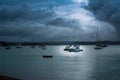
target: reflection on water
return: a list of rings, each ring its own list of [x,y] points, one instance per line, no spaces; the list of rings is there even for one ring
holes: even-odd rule
[[[7,75],[16,77],[20,78],[24,80],[120,80],[120,76],[119,78],[120,72],[120,55],[119,51],[120,46],[110,46],[101,50],[94,50],[94,46],[81,46],[81,49],[84,49],[84,51],[75,53],[76,52],[66,52],[62,50],[66,47],[64,46],[48,46],[47,50],[43,50],[38,47],[34,48],[31,48],[27,46],[26,46],[21,49],[17,49],[14,47],[13,46],[11,50],[5,50],[4,48],[0,49],[0,74],[3,75]],[[49,59],[42,58],[43,53],[44,54],[48,54],[53,55],[53,58]]]

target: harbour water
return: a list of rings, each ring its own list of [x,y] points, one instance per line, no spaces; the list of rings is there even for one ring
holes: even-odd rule
[[[43,50],[37,46],[34,48],[29,47],[31,46],[23,46],[23,48],[18,49],[14,46],[9,50],[7,50],[2,47],[0,47],[0,75],[5,75],[19,78],[23,80],[120,80],[120,46],[109,45],[109,46],[105,48],[100,50],[96,50],[94,49],[95,45],[84,45],[80,47],[85,51],[79,52],[66,52],[62,50],[66,47],[64,46],[47,46],[47,50]],[[43,58],[42,55],[53,55],[53,58]]]

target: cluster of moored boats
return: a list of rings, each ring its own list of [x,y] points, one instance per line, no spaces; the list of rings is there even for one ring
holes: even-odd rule
[[[79,52],[84,50],[82,49],[80,49],[80,45],[76,44],[69,44],[71,45],[67,45],[64,50],[64,51],[73,52]]]
[[[64,50],[64,51],[71,52],[78,52],[83,51],[85,50],[81,49],[79,44],[69,44],[71,45],[67,45]],[[93,48],[96,50],[102,49],[108,46],[107,43],[106,43],[99,41],[97,43],[96,41],[96,46]]]
[[[84,50],[82,49],[81,49],[79,44],[69,44],[71,45],[67,45],[64,49],[64,51],[71,52],[79,52]],[[97,45],[93,48],[97,50],[99,49],[102,49],[108,46],[107,43],[103,43],[99,41],[95,44]],[[39,48],[43,49],[41,50],[46,50],[48,48],[44,45],[39,45]],[[6,48],[4,49],[8,49],[7,50],[12,48],[8,45],[9,46],[2,46]],[[22,45],[20,43],[17,47],[16,45],[16,48],[22,48]],[[35,48],[35,45],[32,45],[31,48]]]
[[[44,50],[48,48],[44,45],[40,45],[39,48],[42,48],[40,49]],[[2,46],[7,50],[11,49],[11,46],[7,45],[4,45],[6,46]],[[20,43],[17,47],[16,45],[16,48],[20,48],[18,49],[22,48],[22,46]],[[35,48],[35,45],[32,45],[31,48]]]
[[[11,47],[9,46],[3,46],[5,47],[5,49],[9,50],[7,49],[11,49]],[[21,47],[23,46],[20,45],[16,46],[16,48],[23,48]]]
[[[81,52],[85,50],[81,49],[79,44],[69,44],[71,45],[67,45],[64,49],[64,51],[69,52]],[[107,44],[99,42],[98,41],[94,49],[97,50],[102,49],[108,46]],[[41,50],[46,50],[48,48],[44,45],[39,45],[39,48],[43,49]],[[53,55],[51,55],[47,54],[49,55],[44,55],[41,57],[46,58],[53,58]],[[4,46],[6,50],[7,49],[8,50],[12,48],[9,46]],[[18,44],[20,45],[16,46],[16,48],[22,48],[22,45]],[[31,48],[35,48],[35,45],[32,45]]]

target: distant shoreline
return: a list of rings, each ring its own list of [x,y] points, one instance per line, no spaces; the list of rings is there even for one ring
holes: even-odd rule
[[[54,42],[8,42],[0,41],[0,46],[9,46],[7,45],[14,46],[19,45],[26,46],[39,45],[66,45],[73,44],[86,45],[95,45],[98,43],[95,41],[68,41]],[[105,43],[109,45],[120,45],[120,41],[102,41],[100,42]]]

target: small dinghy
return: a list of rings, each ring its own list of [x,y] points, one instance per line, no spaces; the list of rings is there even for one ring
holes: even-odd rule
[[[12,48],[11,47],[9,46],[4,49],[8,50]]]
[[[53,55],[44,55],[41,57],[46,58],[53,58]]]

